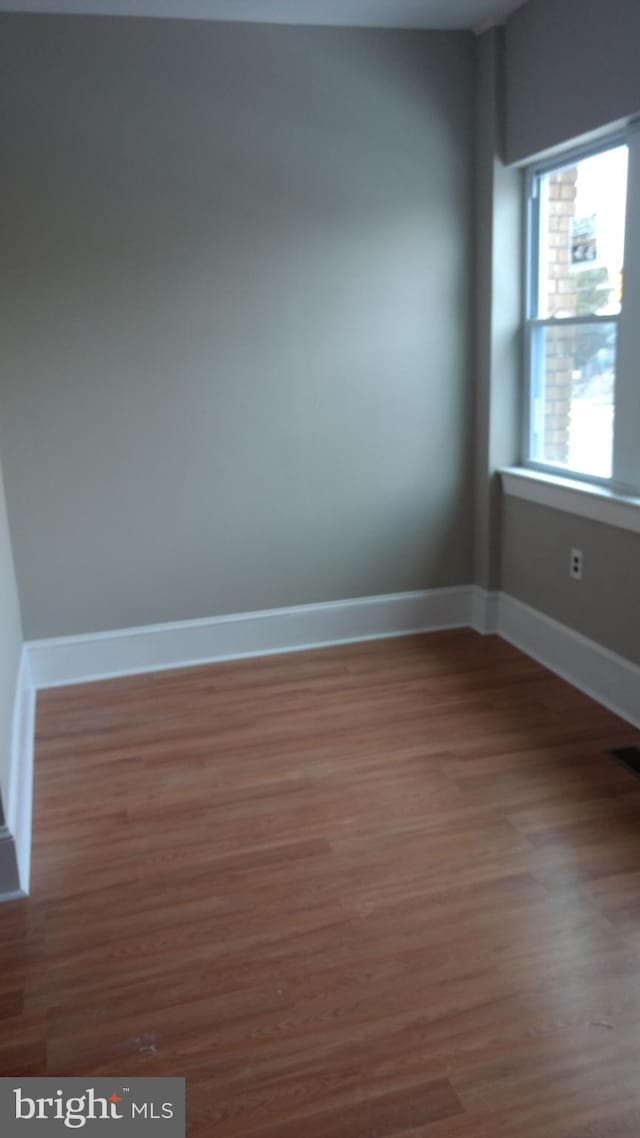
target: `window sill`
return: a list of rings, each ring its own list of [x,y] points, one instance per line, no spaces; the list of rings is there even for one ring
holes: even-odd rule
[[[511,467],[500,470],[503,492],[508,495],[640,534],[640,498],[622,495],[603,487],[521,467]]]

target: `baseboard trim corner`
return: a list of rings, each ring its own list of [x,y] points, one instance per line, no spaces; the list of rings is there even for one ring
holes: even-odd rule
[[[471,606],[471,628],[482,635],[492,635],[497,633],[498,627],[500,594],[498,592],[488,591],[474,585],[472,589]]]
[[[29,893],[19,889],[0,893],[0,905],[3,904],[26,899]]]
[[[0,899],[13,899],[22,891],[18,868],[16,850],[16,843],[12,834],[4,826],[0,841]]]

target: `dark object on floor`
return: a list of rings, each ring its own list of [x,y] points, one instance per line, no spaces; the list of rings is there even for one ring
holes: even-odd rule
[[[609,752],[612,756],[632,773],[640,778],[640,747],[632,746],[627,746],[614,749]]]

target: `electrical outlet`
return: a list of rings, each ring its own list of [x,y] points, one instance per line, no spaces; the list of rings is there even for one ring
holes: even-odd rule
[[[570,554],[570,576],[575,580],[581,580],[583,571],[583,554],[582,550],[576,548],[572,548]]]

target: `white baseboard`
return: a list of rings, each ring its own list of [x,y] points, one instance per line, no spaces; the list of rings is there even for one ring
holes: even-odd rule
[[[36,692],[33,682],[27,648],[23,647],[19,670],[14,711],[12,757],[8,814],[8,823],[15,840],[19,879],[19,889],[28,894],[30,876],[33,757],[35,726],[35,708]]]
[[[26,752],[35,690],[146,672],[443,629],[470,626],[479,633],[500,635],[636,726],[640,719],[640,667],[505,593],[488,592],[474,585],[395,594],[237,614],[84,635],[27,642],[18,686],[20,709],[14,724],[15,754]],[[25,796],[25,790],[10,797],[16,802]]]
[[[463,586],[426,591],[411,592],[237,614],[100,633],[28,642],[26,646],[34,685],[39,689],[146,672],[298,650],[439,629],[469,626],[471,614],[471,587]]]
[[[23,647],[19,665],[14,703],[9,776],[5,817],[6,824],[0,847],[0,901],[15,899],[28,894],[30,874],[33,760],[35,717],[35,691],[31,677],[27,649]]]
[[[241,614],[100,633],[28,642],[23,649],[15,703],[12,759],[6,829],[0,833],[0,901],[26,896],[29,886],[35,694],[38,689],[239,658],[265,655],[469,625],[482,634],[496,633],[635,726],[640,728],[640,668],[505,593],[490,593],[471,585],[427,591],[404,593]]]
[[[540,612],[502,592],[499,597],[497,630],[499,635],[635,727],[640,729],[640,667]]]

